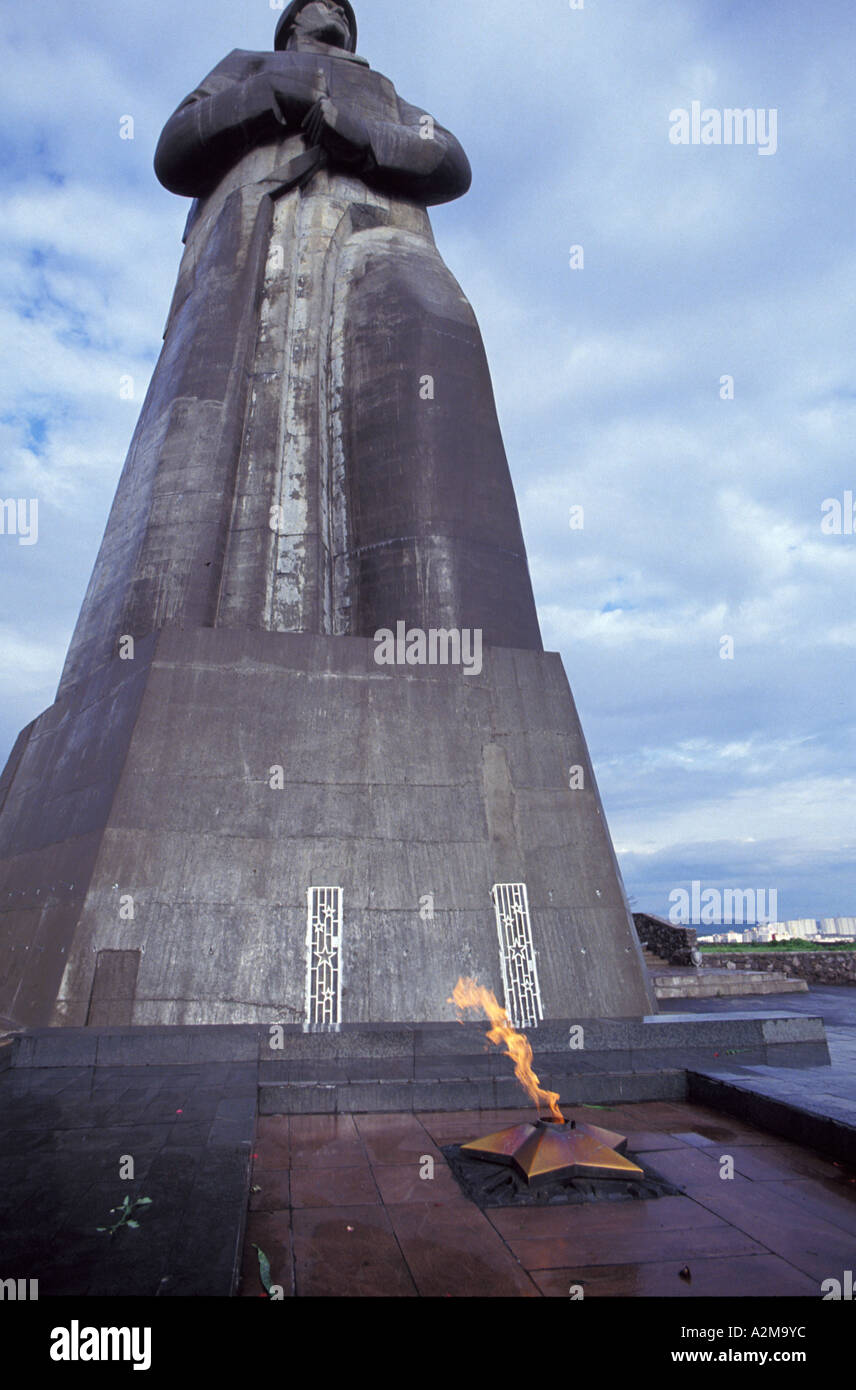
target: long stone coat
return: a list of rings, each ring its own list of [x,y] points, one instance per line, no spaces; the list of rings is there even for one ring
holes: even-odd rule
[[[479,330],[471,308],[436,250],[426,207],[458,197],[469,188],[470,168],[456,137],[397,96],[392,83],[354,55],[233,51],[182,104],[163,131],[155,163],[159,178],[174,192],[195,198],[163,347],[133,440],[64,671],[61,692],[115,655],[121,636],[141,637],[166,623],[369,636],[402,620],[410,627],[481,628],[485,645],[542,648],[520,527]],[[358,175],[328,163],[315,170],[296,118],[281,124],[259,106],[256,80],[273,71],[325,86],[339,109],[358,111],[370,134],[370,166]]]

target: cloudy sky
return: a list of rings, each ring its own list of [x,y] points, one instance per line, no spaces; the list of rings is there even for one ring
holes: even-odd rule
[[[475,172],[470,195],[431,214],[440,250],[474,305],[489,354],[547,648],[561,652],[578,702],[628,889],[637,907],[667,914],[670,891],[698,879],[706,886],[776,889],[780,917],[856,914],[854,679],[856,535],[821,531],[822,502],[856,490],[856,385],[853,74],[856,69],[852,0],[671,0],[583,0],[490,0],[358,0],[359,52],[462,140]],[[0,498],[39,498],[38,544],[0,534],[0,762],[20,729],[51,701],[160,340],[178,265],[187,204],[158,186],[151,165],[159,130],[178,103],[232,47],[269,49],[278,6],[263,0],[42,1],[0,14],[4,71],[0,181]],[[777,147],[671,144],[669,113],[698,101],[705,108],[777,111]],[[584,269],[570,269],[570,246],[584,247]],[[135,401],[121,399],[120,378],[134,377]],[[134,140],[119,139],[122,117],[133,116]],[[584,529],[570,529],[571,507],[584,508]],[[721,399],[722,377],[734,378],[734,400]]]

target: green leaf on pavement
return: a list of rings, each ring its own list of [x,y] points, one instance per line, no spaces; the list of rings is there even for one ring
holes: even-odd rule
[[[270,1295],[271,1287],[271,1281],[270,1277],[271,1273],[270,1261],[264,1252],[258,1245],[254,1245],[258,1255],[261,1282],[266,1292]]]

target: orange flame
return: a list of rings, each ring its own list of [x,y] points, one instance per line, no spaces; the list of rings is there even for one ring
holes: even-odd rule
[[[532,1067],[533,1053],[527,1037],[514,1029],[505,1010],[499,1004],[493,992],[470,978],[461,977],[458,981],[448,1002],[455,1004],[460,1013],[468,1009],[483,1011],[492,1025],[486,1036],[495,1045],[505,1044],[506,1054],[512,1058],[516,1077],[531,1097],[540,1111],[542,1104],[548,1107],[554,1119],[561,1123],[566,1123],[558,1107],[559,1095],[542,1089]]]

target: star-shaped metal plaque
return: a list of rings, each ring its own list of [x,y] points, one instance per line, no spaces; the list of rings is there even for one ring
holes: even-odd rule
[[[461,1152],[471,1157],[514,1167],[530,1186],[560,1178],[633,1179],[644,1177],[644,1171],[625,1156],[626,1137],[596,1126],[571,1122],[564,1124],[540,1120],[536,1123],[520,1123],[484,1137],[461,1145]]]

